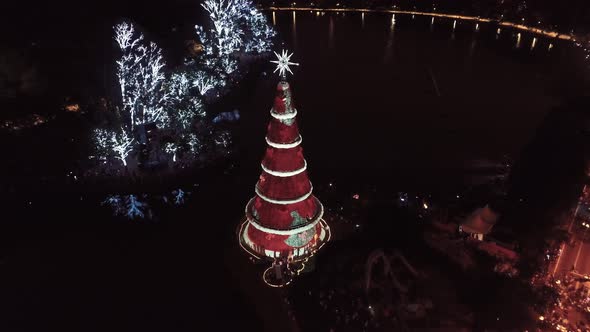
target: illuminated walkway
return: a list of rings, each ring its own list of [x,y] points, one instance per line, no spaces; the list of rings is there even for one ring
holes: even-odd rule
[[[561,33],[553,31],[545,30],[520,24],[510,22],[493,20],[493,19],[470,16],[439,13],[401,10],[379,9],[344,8],[332,8],[326,9],[322,8],[302,7],[268,7],[267,10],[280,11],[306,11],[329,12],[364,12],[383,13],[400,14],[415,15],[437,17],[461,20],[481,22],[488,23],[493,22],[501,26],[510,27],[519,30],[530,32],[552,38],[576,42],[575,36]]]

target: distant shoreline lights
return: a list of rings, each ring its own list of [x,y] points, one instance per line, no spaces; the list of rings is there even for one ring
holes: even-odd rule
[[[301,7],[268,7],[263,10],[280,11],[300,11],[333,12],[359,12],[363,13],[367,12],[382,13],[401,14],[437,17],[459,20],[480,22],[489,23],[496,23],[501,26],[510,27],[520,30],[530,32],[548,37],[575,42],[578,41],[574,35],[565,34],[554,31],[527,26],[522,24],[473,16],[439,13],[431,12],[411,11],[387,9],[373,9],[351,8],[323,8]]]

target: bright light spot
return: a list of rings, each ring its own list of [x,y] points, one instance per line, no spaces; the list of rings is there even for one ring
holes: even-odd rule
[[[297,66],[300,64],[296,63],[290,62],[290,59],[293,54],[294,53],[288,54],[288,50],[282,50],[281,54],[274,52],[277,58],[277,60],[269,61],[272,63],[278,64],[274,72],[280,71],[278,72],[282,79],[286,78],[286,73],[287,71],[292,74],[294,74],[293,73],[289,67],[291,65]]]
[[[544,319],[544,316],[540,316],[539,319],[540,321],[544,321],[545,317]]]
[[[80,107],[79,104],[70,104],[65,106],[65,110],[68,112],[78,112],[80,111]]]
[[[355,227],[358,228],[361,226],[358,224],[356,224]]]
[[[560,280],[556,280],[555,282],[556,284],[560,284],[562,282]]]
[[[423,205],[424,209],[428,209],[429,207],[427,203],[423,203]]]
[[[353,199],[358,200],[360,198],[359,194],[354,194],[353,197]]]

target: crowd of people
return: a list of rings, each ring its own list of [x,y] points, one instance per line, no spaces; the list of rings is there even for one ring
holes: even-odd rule
[[[588,289],[584,286],[590,279],[569,273],[560,279],[551,278],[547,281],[549,286],[557,292],[558,297],[554,304],[549,306],[546,313],[539,318],[541,326],[550,326],[558,330],[577,331],[587,331],[590,327],[590,297],[588,294]]]

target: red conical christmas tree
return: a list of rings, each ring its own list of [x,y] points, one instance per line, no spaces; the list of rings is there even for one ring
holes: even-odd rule
[[[293,262],[305,260],[314,254],[330,238],[330,229],[322,218],[324,211],[323,206],[312,193],[312,185],[308,178],[306,161],[301,146],[302,138],[299,133],[296,120],[297,111],[293,106],[289,84],[284,80],[284,69],[289,70],[289,58],[284,51],[282,57],[278,55],[278,62],[283,78],[278,84],[270,121],[267,131],[266,141],[268,145],[265,155],[261,164],[262,172],[255,188],[256,196],[250,200],[246,207],[246,219],[239,231],[240,242],[246,250],[256,257],[270,259],[285,266]]]

